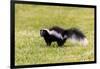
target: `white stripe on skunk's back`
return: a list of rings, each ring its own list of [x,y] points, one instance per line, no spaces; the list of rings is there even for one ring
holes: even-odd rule
[[[63,38],[61,34],[53,30],[49,32],[51,33],[50,34],[55,36],[55,37],[59,38],[63,40]]]
[[[85,48],[88,44],[88,42],[87,38],[84,38],[80,40],[80,41]]]

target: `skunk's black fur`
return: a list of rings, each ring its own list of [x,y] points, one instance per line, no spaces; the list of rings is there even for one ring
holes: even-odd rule
[[[56,41],[58,45],[59,46],[60,46],[64,45],[65,41],[69,38],[77,40],[81,41],[79,40],[84,40],[85,39],[85,35],[79,30],[75,28],[68,29],[64,29],[56,26],[54,27],[53,27],[49,29],[42,29],[40,30],[40,34],[44,39],[47,45],[50,46],[52,42]]]

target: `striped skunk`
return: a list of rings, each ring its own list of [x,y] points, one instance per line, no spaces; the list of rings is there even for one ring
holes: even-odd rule
[[[58,45],[59,46],[65,45],[64,44],[67,39],[71,39],[75,41],[80,41],[81,42],[83,46],[87,46],[88,42],[88,41],[85,35],[79,30],[75,28],[65,29],[55,26],[49,29],[41,29],[40,32],[41,37],[43,37],[47,45],[50,46],[52,42],[56,41]]]

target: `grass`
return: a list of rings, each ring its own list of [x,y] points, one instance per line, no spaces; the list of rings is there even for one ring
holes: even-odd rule
[[[86,8],[68,7],[50,6],[36,5],[20,4],[16,4],[15,7],[15,64],[18,65],[35,64],[42,64],[55,63],[72,62],[79,62],[90,61],[94,61],[94,9],[90,8]],[[79,43],[73,44],[70,40],[66,41],[66,42],[63,47],[58,47],[56,43],[51,43],[53,44],[49,47],[46,46],[44,39],[40,37],[40,29],[43,28],[49,28],[53,26],[59,26],[66,29],[68,28],[75,27],[79,29],[84,32],[89,42],[88,46],[86,48],[82,47]]]

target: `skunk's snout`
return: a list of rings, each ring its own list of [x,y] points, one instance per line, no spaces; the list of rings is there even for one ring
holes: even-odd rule
[[[40,35],[43,36],[43,30],[40,30]]]

